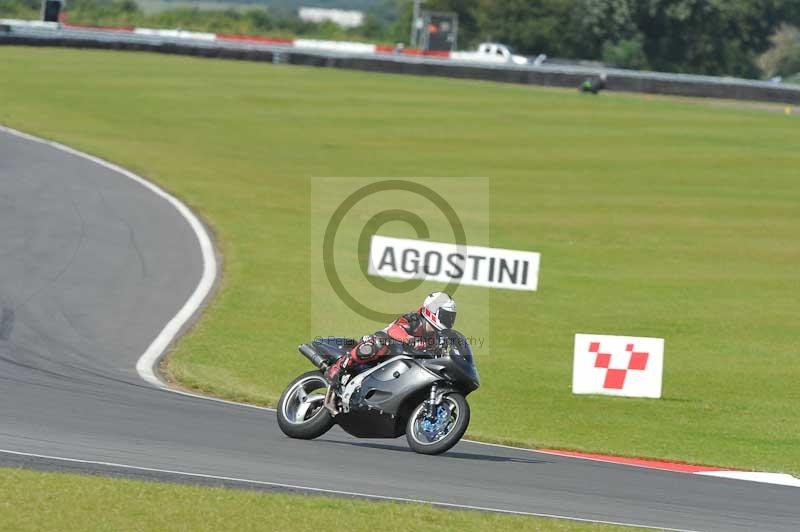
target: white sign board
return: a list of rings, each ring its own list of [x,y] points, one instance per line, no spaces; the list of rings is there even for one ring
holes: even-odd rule
[[[660,398],[662,389],[664,340],[659,338],[648,338],[583,334],[576,334],[574,347],[573,394],[600,394],[633,397]]]
[[[370,275],[382,277],[406,279],[421,279],[449,283],[454,281],[464,285],[472,285],[485,287],[535,291],[538,285],[540,254],[533,252],[434,242],[419,240],[395,238],[373,235],[371,244],[368,271]]]

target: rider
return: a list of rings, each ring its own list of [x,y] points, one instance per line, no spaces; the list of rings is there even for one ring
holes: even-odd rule
[[[417,310],[400,317],[384,329],[372,335],[364,336],[348,354],[341,356],[324,374],[334,389],[339,390],[344,374],[360,372],[364,364],[373,364],[389,352],[389,342],[393,340],[402,343],[415,350],[434,352],[442,348],[445,342],[440,332],[452,328],[456,317],[456,302],[445,292],[433,292],[426,297],[422,306]]]

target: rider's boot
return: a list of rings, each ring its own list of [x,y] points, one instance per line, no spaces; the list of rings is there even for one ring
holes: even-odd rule
[[[326,393],[323,405],[330,413],[333,418],[339,413],[339,410],[336,399],[337,399],[337,395],[332,386],[330,386]]]
[[[340,410],[337,404],[337,399],[341,391],[342,377],[345,375],[349,359],[349,355],[344,355],[337,360],[333,365],[329,367],[325,373],[325,377],[329,384],[328,390],[323,404],[330,412],[332,416],[336,416]]]

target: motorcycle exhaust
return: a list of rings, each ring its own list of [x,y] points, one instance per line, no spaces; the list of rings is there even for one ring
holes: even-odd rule
[[[301,354],[302,354],[316,367],[321,370],[327,369],[328,364],[327,360],[320,355],[310,346],[306,344],[301,344],[298,348]]]

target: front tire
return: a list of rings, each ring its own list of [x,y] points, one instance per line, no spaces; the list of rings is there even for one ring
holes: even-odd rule
[[[283,433],[292,438],[301,439],[314,439],[326,433],[336,423],[330,413],[324,406],[324,398],[328,383],[320,371],[311,371],[301,375],[291,382],[281,396],[277,406],[277,416],[279,426]]]
[[[407,423],[406,430],[406,438],[409,445],[414,451],[423,454],[434,455],[444,453],[455,445],[461,438],[468,428],[470,417],[470,408],[464,396],[459,393],[449,393],[442,398],[442,402],[437,408],[437,417],[435,421],[427,418],[425,410],[426,406],[425,402],[421,403],[412,413]]]

